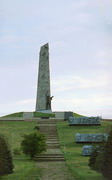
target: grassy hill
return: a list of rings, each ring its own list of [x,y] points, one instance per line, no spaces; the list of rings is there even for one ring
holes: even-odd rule
[[[71,172],[76,180],[92,180],[96,179],[101,180],[105,180],[102,176],[102,175],[92,170],[88,167],[88,161],[89,157],[83,157],[82,154],[82,148],[83,144],[79,144],[75,143],[75,133],[100,133],[106,132],[107,129],[112,125],[112,121],[103,121],[101,126],[69,126],[67,121],[63,121],[65,122],[58,122],[57,124],[57,128],[59,136],[61,147],[61,149],[64,155],[66,160],[66,164],[67,164]],[[15,148],[20,150],[20,144],[22,139],[22,135],[31,133],[35,131],[34,128],[37,124],[36,122],[29,122],[21,121],[23,122],[17,121],[0,121],[0,134],[4,134],[7,138],[10,145],[10,147],[12,151],[12,153]],[[13,179],[20,180],[26,179],[28,178],[32,180],[39,180],[38,175],[43,172],[42,171],[41,169],[37,169],[35,165],[35,162],[33,162],[26,157],[26,156],[21,153],[20,155],[14,155],[13,153],[14,169],[14,173],[4,177],[0,178],[2,180],[15,180]],[[74,115],[78,116],[79,115],[75,113]]]
[[[8,118],[13,117],[23,117],[23,112],[18,112],[10,114],[3,116],[4,117],[10,117]]]
[[[36,117],[55,117],[55,114],[53,113],[45,113],[37,112],[33,112],[35,118]],[[10,114],[3,116],[4,117],[9,117],[7,118],[16,117],[23,117],[23,113],[25,112],[18,112]],[[73,113],[74,118],[75,117],[79,117],[84,115],[80,115],[76,113]]]
[[[24,134],[28,134],[34,132],[34,127],[38,124],[35,122],[27,122],[21,121],[23,122],[17,121],[18,122],[6,121],[0,121],[0,134],[2,134],[6,136],[8,140],[11,150],[13,153],[13,149],[18,149],[20,152],[20,144],[22,139],[22,135]],[[13,154],[14,169],[14,173],[7,176],[0,177],[0,180],[18,180],[29,179],[34,180],[35,177],[35,180],[39,180],[39,178],[38,177],[41,172],[41,169],[37,169],[34,162],[28,159],[25,155],[21,153],[20,155],[15,155]]]
[[[89,168],[88,163],[89,157],[86,157],[82,156],[82,149],[83,145],[89,145],[86,143],[80,143],[82,144],[75,143],[75,134],[78,133],[105,133],[107,130],[112,124],[112,122],[104,121],[103,121],[101,126],[70,126],[69,127],[68,122],[58,122],[57,127],[62,151],[64,155],[66,160],[66,164],[68,165],[71,172],[77,180],[105,180],[105,179],[101,174],[94,171]],[[89,144],[90,146],[90,143]]]
[[[51,113],[45,113],[37,112],[33,112],[34,117],[55,117],[55,114]],[[15,113],[9,114],[5,116],[2,117],[9,117],[7,118],[16,117],[23,117],[23,113],[25,112],[19,112]]]

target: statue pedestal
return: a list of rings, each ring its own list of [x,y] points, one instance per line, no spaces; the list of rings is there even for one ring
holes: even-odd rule
[[[43,110],[39,111],[35,111],[37,112],[46,113],[53,113],[52,110]]]

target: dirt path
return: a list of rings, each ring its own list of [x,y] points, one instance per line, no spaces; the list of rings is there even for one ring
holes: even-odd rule
[[[57,161],[59,162],[38,162],[37,164],[37,168],[41,168],[42,170],[42,177],[41,175],[40,180],[74,180],[74,179],[71,175],[65,163],[66,162],[59,161],[61,162]]]
[[[56,121],[47,119],[46,120],[42,120],[38,122],[38,125],[41,131],[45,134],[47,139],[46,138],[47,149],[46,153],[37,157],[37,161],[36,166],[37,168],[41,168],[42,169],[42,173],[40,179],[41,180],[74,180],[74,179],[70,173],[65,161],[65,159],[60,149],[59,140],[56,127]]]

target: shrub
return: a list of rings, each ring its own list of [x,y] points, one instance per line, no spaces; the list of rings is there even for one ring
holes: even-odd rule
[[[7,174],[9,174],[13,172],[13,166],[14,168],[12,161],[12,157],[11,152],[8,145],[7,141],[5,137],[0,135],[0,176]]]
[[[109,133],[109,136],[104,148],[104,157],[103,158],[104,160],[102,164],[102,174],[109,179],[112,179],[112,127]]]
[[[40,129],[39,126],[35,126],[34,129],[35,130],[39,130]]]
[[[13,154],[16,155],[20,155],[21,153],[21,149],[17,148],[13,149]]]
[[[89,163],[88,165],[92,168],[90,169],[96,170],[95,167],[96,159],[98,156],[98,151],[96,147],[94,147],[94,149],[91,155],[90,154]]]
[[[21,148],[24,154],[28,155],[32,159],[38,154],[40,154],[44,151],[46,150],[46,145],[45,141],[46,141],[44,134],[40,132],[35,132],[37,133],[33,133],[28,135],[23,135],[23,139],[24,138],[21,143]]]
[[[103,160],[104,160],[103,155],[104,157],[104,150],[105,142],[103,142],[98,146],[94,146],[94,149],[91,155],[90,154],[89,164],[88,164],[91,168],[92,169],[98,171],[96,172],[101,172]]]
[[[92,169],[97,171],[98,172],[102,173],[104,177],[105,177],[111,180],[112,178],[112,128],[109,133],[108,139],[107,142],[103,142],[99,147],[100,148],[95,149],[91,155],[89,161],[89,165]]]

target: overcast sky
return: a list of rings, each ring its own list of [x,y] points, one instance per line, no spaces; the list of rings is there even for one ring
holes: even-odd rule
[[[55,95],[52,104],[52,111],[73,111],[77,113],[89,116],[101,116],[104,118],[112,118],[112,0],[30,0],[1,0],[0,3],[0,115],[22,111],[35,111],[36,98],[37,80],[39,56],[40,46],[41,46],[48,42],[50,47],[50,62],[51,84],[51,95]]]

